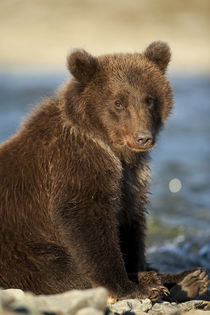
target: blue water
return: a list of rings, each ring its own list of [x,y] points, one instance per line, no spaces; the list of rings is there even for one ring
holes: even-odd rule
[[[176,106],[159,138],[158,144],[152,153],[152,177],[150,203],[148,214],[148,257],[154,266],[162,270],[174,271],[199,265],[205,267],[210,273],[210,76],[194,75],[175,75],[171,74],[170,78],[174,91]],[[22,120],[42,97],[52,95],[55,89],[64,82],[68,76],[68,72],[50,72],[46,73],[25,71],[26,72],[14,71],[0,73],[0,142],[4,141],[18,129]],[[182,189],[176,193],[172,193],[169,189],[169,183],[173,178],[177,178],[181,181]]]

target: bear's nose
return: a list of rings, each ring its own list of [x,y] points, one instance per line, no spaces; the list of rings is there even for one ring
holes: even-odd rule
[[[150,132],[139,131],[134,135],[134,139],[136,143],[137,144],[143,146],[147,145],[151,145],[153,138],[152,133]]]

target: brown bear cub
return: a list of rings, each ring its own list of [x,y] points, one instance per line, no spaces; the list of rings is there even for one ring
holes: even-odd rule
[[[18,288],[31,291],[37,294],[51,294],[73,289],[82,289],[100,286],[106,287],[111,297],[116,299],[135,298],[150,298],[155,301],[169,291],[164,285],[179,287],[185,290],[185,299],[190,298],[207,291],[208,277],[204,270],[198,269],[173,275],[167,274],[158,274],[154,271],[149,271],[145,259],[145,209],[147,202],[147,185],[149,178],[148,151],[154,146],[157,135],[173,106],[171,87],[164,74],[170,59],[170,50],[167,44],[162,42],[153,42],[143,53],[106,55],[95,58],[82,50],[75,51],[68,57],[68,67],[73,77],[55,97],[45,100],[24,124],[20,131],[0,147],[0,286],[4,288]]]

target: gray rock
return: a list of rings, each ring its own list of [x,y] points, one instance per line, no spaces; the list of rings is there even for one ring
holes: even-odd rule
[[[108,306],[113,313],[122,314],[125,312],[133,312],[141,314],[142,313],[147,312],[152,308],[152,304],[151,300],[147,299],[141,300],[133,299],[129,299],[131,300],[126,300],[120,301],[116,303],[112,304],[108,304]]]
[[[182,313],[180,314],[183,315],[210,315],[210,311],[196,310],[190,310],[190,311]]]
[[[160,303],[155,303],[152,308],[148,313],[148,314],[153,315],[159,314],[164,315],[162,314],[171,315],[178,315],[182,314],[186,312],[190,312],[189,315],[190,315],[192,311],[204,306],[208,302],[197,300],[192,300],[194,301],[190,301],[178,304],[173,302],[173,303],[166,302]],[[202,310],[203,314],[206,314],[207,312]]]
[[[177,305],[173,305],[170,303],[155,303],[153,307],[152,306],[152,310],[148,312],[148,314],[155,315],[163,314],[172,315],[179,315],[180,313],[180,311]]]
[[[113,313],[121,315],[125,313],[128,314],[133,314],[140,315],[144,314],[157,315],[179,315],[183,314],[187,311],[186,315],[191,315],[192,312],[197,311],[199,315],[201,312],[205,315],[209,313],[206,309],[210,309],[210,303],[206,301],[199,300],[195,300],[183,303],[167,302],[162,301],[161,303],[156,303],[152,305],[152,302],[148,299],[143,300],[126,300],[122,301],[112,304],[108,304],[110,309]],[[196,310],[199,308],[204,308],[205,306],[205,310]]]

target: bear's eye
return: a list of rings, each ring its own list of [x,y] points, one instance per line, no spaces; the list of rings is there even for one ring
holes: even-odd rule
[[[120,100],[116,100],[115,102],[115,106],[118,110],[122,110],[124,108],[121,101]]]
[[[151,107],[153,107],[155,103],[155,101],[154,97],[150,96],[147,96],[147,97],[146,101],[148,106]]]

